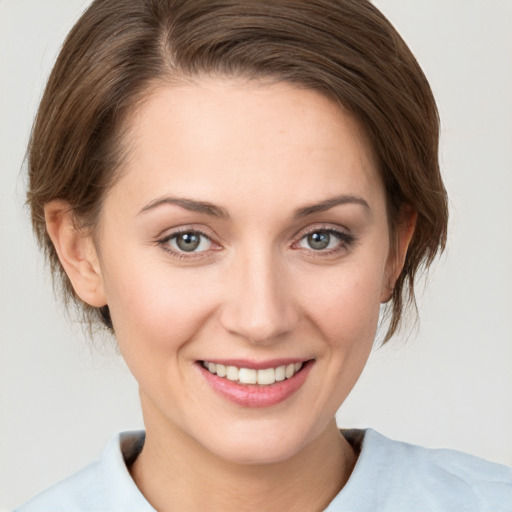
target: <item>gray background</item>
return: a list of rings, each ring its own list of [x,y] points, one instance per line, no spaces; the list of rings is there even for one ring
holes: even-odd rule
[[[390,436],[429,446],[452,447],[512,466],[512,230],[512,0],[381,0],[376,3],[404,36],[429,77],[439,104],[442,120],[442,168],[451,200],[450,240],[447,252],[431,272],[429,282],[419,300],[421,321],[417,335],[399,338],[374,354],[357,386],[338,414],[341,426],[371,426]],[[47,76],[63,38],[88,1],[72,0],[0,0],[0,344],[0,507],[7,510],[97,457],[106,441],[114,432],[142,427],[136,384],[107,342],[87,343],[79,327],[70,323],[53,297],[50,279],[33,241],[24,204],[25,182],[22,163],[31,122]]]

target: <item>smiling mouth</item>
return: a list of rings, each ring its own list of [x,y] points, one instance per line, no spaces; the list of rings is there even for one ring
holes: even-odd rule
[[[307,362],[300,362],[263,369],[254,369],[203,361],[202,364],[209,372],[222,378],[242,385],[251,385],[270,386],[277,382],[281,382],[291,378],[298,373]]]

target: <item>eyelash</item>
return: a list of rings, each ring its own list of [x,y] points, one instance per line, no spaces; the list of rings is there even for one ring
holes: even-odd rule
[[[352,234],[333,228],[324,226],[320,227],[315,227],[301,234],[299,240],[292,245],[298,244],[309,236],[315,233],[322,233],[334,236],[339,242],[336,247],[329,249],[323,249],[315,250],[311,248],[309,251],[312,257],[325,257],[335,255],[344,250],[348,250],[356,244],[357,238]]]
[[[322,249],[316,250],[311,248],[308,252],[314,257],[324,257],[336,254],[343,250],[349,249],[357,243],[357,238],[352,234],[333,228],[323,226],[313,228],[301,234],[300,238],[292,244],[292,248],[311,235],[315,233],[322,233],[334,236],[340,242],[336,247],[326,250]],[[216,245],[209,235],[197,228],[189,229],[185,228],[176,231],[162,238],[157,240],[157,244],[164,250],[169,253],[174,257],[180,260],[190,260],[198,258],[203,258],[208,255],[212,249],[198,252],[192,251],[189,252],[176,250],[170,247],[169,242],[182,234],[189,233],[197,234],[207,239],[212,245]]]
[[[169,253],[174,257],[180,260],[193,260],[193,259],[205,257],[209,251],[192,252],[180,251],[174,249],[170,247],[169,242],[182,234],[187,234],[191,233],[199,235],[202,237],[207,239],[212,245],[216,245],[208,235],[199,229],[195,228],[191,229],[183,228],[185,229],[180,229],[158,240],[157,243],[163,250]]]

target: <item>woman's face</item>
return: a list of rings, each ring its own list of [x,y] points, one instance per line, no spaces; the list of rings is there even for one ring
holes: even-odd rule
[[[147,431],[178,431],[213,454],[239,462],[270,462],[290,458],[332,426],[333,416],[357,380],[368,357],[378,321],[380,302],[388,298],[387,287],[396,261],[391,257],[384,190],[368,147],[355,120],[319,93],[285,84],[268,85],[224,79],[205,79],[195,84],[161,87],[148,98],[130,119],[128,139],[130,150],[119,180],[106,196],[101,214],[97,244],[102,282],[121,352],[139,384]]]

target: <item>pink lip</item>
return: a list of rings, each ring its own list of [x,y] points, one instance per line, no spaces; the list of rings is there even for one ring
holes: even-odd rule
[[[197,366],[212,389],[228,400],[244,407],[254,408],[271,406],[283,402],[297,391],[305,381],[313,365],[314,360],[310,360],[305,362],[301,370],[292,377],[283,381],[268,386],[252,385],[242,385],[211,373],[202,366],[199,362]],[[235,364],[232,359],[229,363],[223,362],[219,363],[235,366],[256,369],[262,369],[279,366],[287,363],[280,363],[285,360],[279,360],[279,364],[275,364],[275,361],[266,361],[263,363],[252,363],[250,366],[246,360],[241,364]],[[289,365],[292,362],[303,362],[299,360],[289,360]]]

